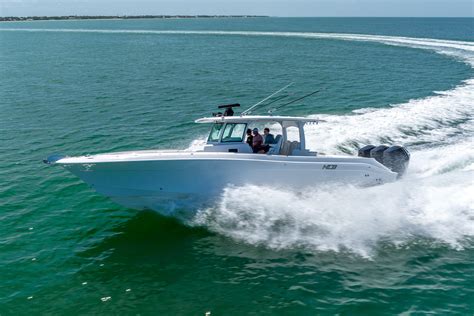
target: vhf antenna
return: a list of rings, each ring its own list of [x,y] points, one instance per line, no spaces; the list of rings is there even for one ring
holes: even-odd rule
[[[293,85],[293,82],[292,82],[287,85],[273,93],[260,101],[253,105],[249,108],[241,113],[241,116],[246,115],[246,114],[251,112],[251,110],[255,108],[257,106],[261,104],[275,95],[286,89],[292,85]]]

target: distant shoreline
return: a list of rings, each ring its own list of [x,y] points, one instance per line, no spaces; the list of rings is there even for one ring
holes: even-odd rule
[[[258,18],[267,17],[269,16],[245,15],[139,15],[133,16],[129,15],[119,16],[72,16],[38,16],[16,17],[0,17],[0,22],[11,21],[38,21],[61,20],[105,20],[128,19],[188,19],[211,18]]]

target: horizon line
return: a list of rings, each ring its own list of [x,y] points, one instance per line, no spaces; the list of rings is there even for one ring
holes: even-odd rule
[[[253,18],[470,18],[474,18],[474,16],[316,16],[289,16],[267,15],[245,14],[228,14],[224,15],[218,14],[136,14],[130,15],[126,14],[114,15],[103,15],[105,14],[90,15],[64,14],[66,15],[0,15],[0,18],[58,18],[71,17],[84,18],[89,17],[94,18],[98,17],[109,18],[129,18],[127,19],[140,18],[145,19],[168,18],[166,17],[177,18],[181,17],[196,18],[242,18],[246,17]]]

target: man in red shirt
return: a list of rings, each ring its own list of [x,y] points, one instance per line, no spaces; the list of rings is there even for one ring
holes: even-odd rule
[[[252,143],[253,153],[258,153],[259,151],[263,151],[264,149],[262,145],[263,145],[263,137],[259,134],[258,129],[259,128],[254,128],[253,131],[253,141]]]

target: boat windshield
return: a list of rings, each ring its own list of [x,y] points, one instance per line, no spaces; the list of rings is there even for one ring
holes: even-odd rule
[[[242,142],[243,140],[246,127],[247,124],[243,123],[227,123],[222,136],[222,142]]]
[[[220,123],[215,123],[212,128],[208,138],[208,142],[218,142],[219,138],[220,132],[224,124]]]

